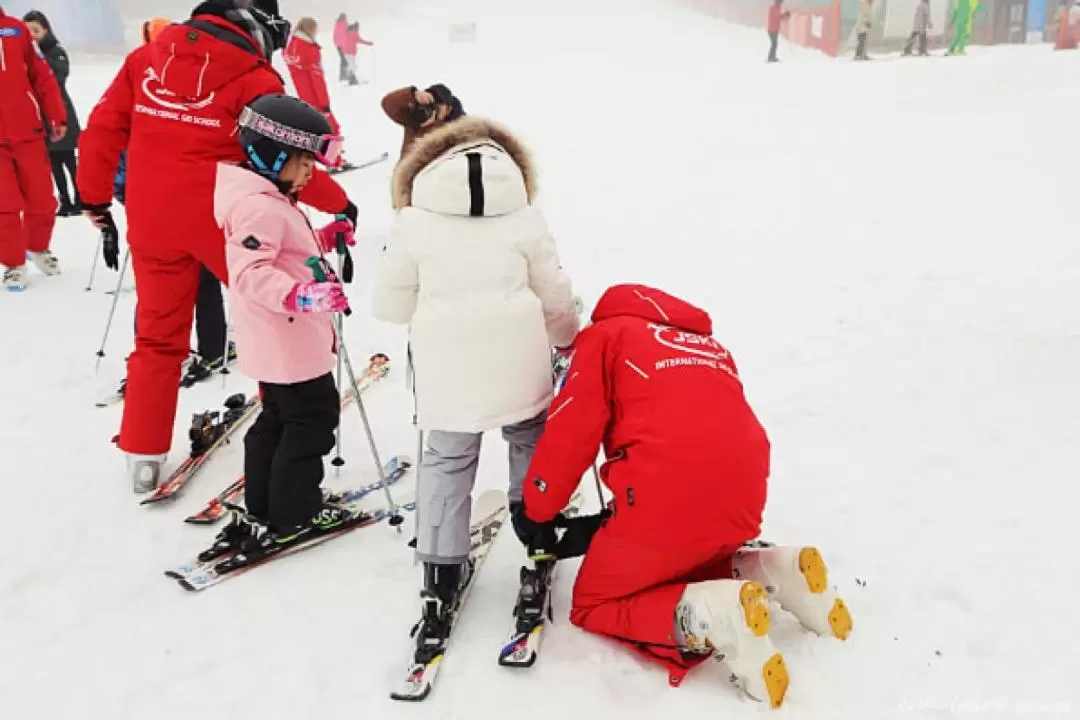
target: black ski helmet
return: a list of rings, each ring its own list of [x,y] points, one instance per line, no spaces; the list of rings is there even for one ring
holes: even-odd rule
[[[305,152],[315,155],[320,160],[327,155],[332,128],[328,119],[313,106],[297,98],[282,94],[260,96],[243,109],[239,121],[239,139],[252,169],[272,181],[276,182],[281,169],[294,153]]]

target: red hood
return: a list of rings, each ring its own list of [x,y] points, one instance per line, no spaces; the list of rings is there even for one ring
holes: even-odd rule
[[[597,323],[606,319],[621,316],[631,316],[701,335],[712,335],[711,319],[707,312],[685,301],[657,289],[642,285],[623,284],[610,287],[603,295],[592,313],[592,320]]]
[[[262,57],[186,25],[179,24],[167,27],[161,32],[151,47],[151,64],[163,91],[186,101],[200,100],[265,62]],[[241,37],[257,47],[255,41],[242,29],[217,17],[201,15],[194,19],[210,23]]]

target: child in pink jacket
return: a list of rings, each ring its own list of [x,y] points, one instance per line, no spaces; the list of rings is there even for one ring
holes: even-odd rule
[[[245,438],[245,462],[247,518],[236,514],[218,539],[233,543],[251,559],[276,551],[311,534],[340,531],[359,520],[343,508],[324,503],[320,486],[324,475],[323,457],[333,449],[341,401],[331,373],[336,364],[336,340],[332,315],[349,306],[340,283],[322,257],[342,233],[352,245],[352,225],[343,218],[316,232],[296,204],[296,193],[310,180],[315,162],[332,163],[341,145],[324,115],[303,101],[284,95],[267,95],[255,100],[241,113],[239,139],[249,159],[243,166],[219,164],[215,194],[215,215],[225,234],[231,310],[241,371],[258,381],[263,410]],[[317,257],[327,269],[324,281],[316,279],[307,261]]]

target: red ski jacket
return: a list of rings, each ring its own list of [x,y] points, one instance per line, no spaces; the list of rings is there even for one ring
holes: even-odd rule
[[[191,242],[225,241],[212,211],[218,162],[243,162],[246,157],[236,138],[237,122],[242,109],[260,95],[286,92],[281,78],[258,50],[256,42],[242,29],[217,16],[201,15],[195,18],[205,30],[182,23],[165,28],[153,42],[132,51],[90,116],[79,145],[78,185],[83,204],[104,205],[112,200],[115,173],[121,152],[127,148],[127,213],[131,239],[137,242],[158,242],[171,247],[187,247]],[[318,171],[299,197],[301,201],[327,213],[342,212],[349,202],[342,188],[324,172]]]
[[[312,39],[301,33],[294,33],[284,53],[284,58],[290,73],[298,97],[325,113],[330,112],[330,101],[321,60],[321,50],[319,45]]]
[[[54,126],[67,125],[67,114],[57,81],[47,62],[38,50],[26,25],[20,19],[6,15],[0,8],[0,143],[16,143],[45,137],[43,112]]]
[[[526,515],[538,522],[550,520],[566,505],[603,444],[607,460],[601,471],[602,480],[614,492],[613,513],[605,528],[627,539],[674,549],[692,544],[739,544],[759,534],[766,494],[771,444],[746,400],[736,366],[729,352],[711,337],[712,327],[708,313],[662,291],[638,285],[618,285],[606,291],[592,314],[593,323],[576,339],[566,384],[551,406],[545,430],[530,465],[524,489]]]

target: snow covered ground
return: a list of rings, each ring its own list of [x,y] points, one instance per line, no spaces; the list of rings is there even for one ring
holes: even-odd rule
[[[656,0],[516,3],[409,2],[363,30],[378,46],[360,62],[376,83],[331,91],[355,160],[399,146],[400,135],[377,107],[384,90],[447,81],[471,113],[494,117],[518,132],[537,155],[544,206],[567,268],[590,305],[610,283],[652,283],[710,309],[719,339],[737,356],[749,395],[775,442],[765,535],[774,541],[820,545],[857,624],[847,644],[808,636],[780,612],[774,632],[793,676],[788,701],[776,716],[802,719],[1075,717],[1080,711],[1073,650],[1080,635],[1073,553],[1080,437],[1080,257],[1077,192],[1080,53],[1052,53],[1047,46],[975,49],[965,58],[855,64],[782,47],[783,65],[765,66],[765,32],[729,27]],[[523,674],[496,667],[495,657],[508,625],[521,553],[509,533],[501,537],[475,591],[436,691],[421,707],[395,704],[386,697],[405,665],[419,577],[403,535],[384,525],[362,531],[198,595],[186,594],[160,572],[204,545],[211,533],[180,521],[240,473],[242,444],[234,442],[172,506],[139,508],[121,476],[122,460],[110,443],[121,411],[92,406],[122,376],[135,296],[124,293],[101,371],[93,369],[115,276],[100,268],[93,292],[84,292],[97,236],[81,219],[64,219],[54,242],[66,274],[50,280],[34,274],[28,292],[0,296],[3,468],[0,472],[0,716],[6,719],[141,718],[546,718],[569,712],[589,718],[752,717],[770,712],[729,692],[719,668],[706,666],[673,691],[663,672],[566,622],[573,571],[561,573],[555,619],[539,664]],[[397,361],[393,375],[366,395],[383,455],[415,452],[403,369],[404,333],[356,312],[345,335],[354,358],[385,350]],[[343,181],[362,210],[353,307],[365,308],[373,263],[391,224],[388,163]],[[118,60],[76,58],[70,86],[84,116],[112,76]],[[374,474],[354,411],[344,421],[347,464],[333,485],[357,485]],[[183,453],[189,414],[218,404],[228,391],[214,382],[182,393],[173,462]],[[493,435],[482,459],[480,488],[504,483],[503,447]],[[447,24],[477,20],[478,43],[450,45]],[[228,392],[254,388],[234,373]]]

